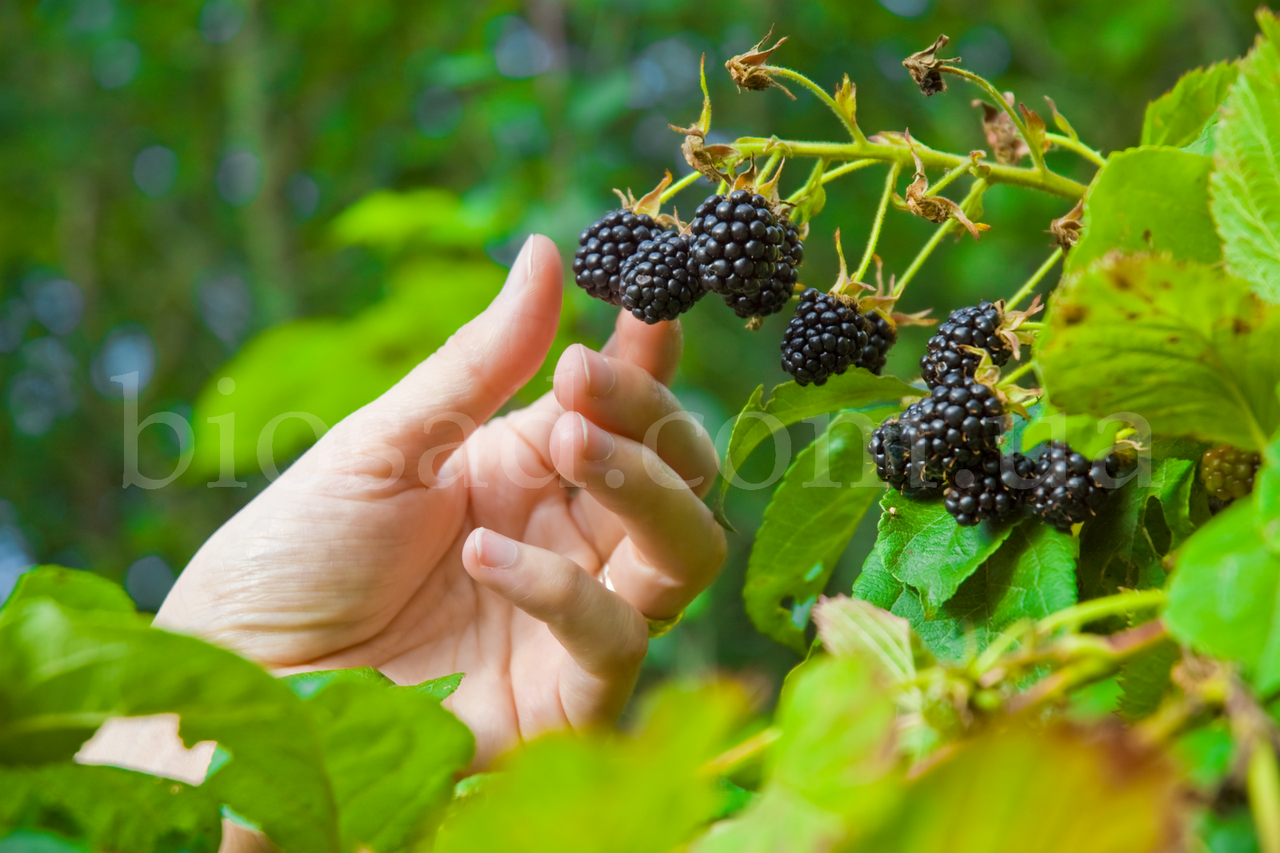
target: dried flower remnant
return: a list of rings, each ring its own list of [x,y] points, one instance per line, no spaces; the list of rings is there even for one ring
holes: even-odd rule
[[[1070,250],[1079,241],[1082,228],[1083,198],[1076,204],[1069,213],[1057,219],[1052,220],[1049,231],[1054,237],[1059,246],[1065,251]]]
[[[907,187],[905,203],[908,210],[915,215],[935,223],[943,223],[953,218],[963,225],[975,239],[979,239],[981,231],[988,230],[990,226],[982,223],[974,223],[968,218],[959,204],[941,196],[927,194],[929,184],[925,174],[924,167],[908,132],[906,136],[916,167],[912,183]]]
[[[959,57],[944,59],[936,57],[936,52],[947,44],[950,39],[944,34],[940,34],[932,46],[909,56],[902,63],[924,95],[929,96],[943,92],[946,87],[942,75],[942,67],[948,64],[957,64],[961,61]]]
[[[735,56],[726,61],[725,65],[736,86],[740,88],[755,91],[762,91],[772,87],[778,88],[795,101],[795,96],[784,86],[778,82],[766,68],[769,58],[787,38],[782,36],[772,47],[766,49],[762,48],[772,35],[772,27],[765,37],[746,53]]]
[[[1007,112],[981,99],[974,99],[972,105],[983,109],[982,128],[997,163],[1003,165],[1016,165],[1030,153],[1030,149]],[[1014,97],[1012,92],[1004,92],[1005,102],[1013,107]]]

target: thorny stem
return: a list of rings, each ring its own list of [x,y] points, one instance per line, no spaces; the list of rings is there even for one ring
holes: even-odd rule
[[[1248,761],[1247,782],[1248,798],[1262,853],[1280,853],[1280,770],[1277,766],[1275,750],[1265,738],[1257,738]]]
[[[854,121],[849,118],[840,108],[832,96],[803,74],[784,67],[765,65],[760,69],[767,73],[787,78],[803,85],[820,98],[839,119],[849,132],[855,143],[866,143],[866,137]]]
[[[1055,250],[1019,290],[1005,304],[1005,310],[1012,310],[1034,291],[1036,287],[1044,277],[1063,256],[1063,249],[1060,247]]]
[[[884,189],[861,261],[851,280],[861,282],[872,260],[887,210],[893,194],[901,168],[900,164],[894,162],[891,166],[887,176]]]
[[[1054,145],[1073,152],[1090,161],[1100,167],[1105,165],[1105,160],[1099,152],[1078,140],[1057,133],[1046,133],[1045,138]]]
[[[694,171],[675,182],[666,189],[660,196],[660,202],[665,203],[685,188],[696,182],[698,178],[703,176],[699,173]]]
[[[853,161],[866,159],[901,163],[904,168],[913,168],[912,151],[903,143],[875,142],[839,143],[743,137],[732,144],[743,156],[770,153],[779,146],[789,158],[822,158],[833,161]],[[1074,201],[1082,197],[1087,189],[1084,185],[1054,172],[997,164],[979,163],[977,168],[989,184],[1008,184],[1040,190]],[[970,162],[969,157],[930,149],[915,141],[915,151],[925,167],[948,170]]]
[[[1013,123],[1028,146],[1034,165],[1040,173],[1048,172],[1043,156],[1043,150],[1031,138],[1025,123],[1016,110],[992,84],[982,77],[964,69],[953,66],[939,66],[940,71],[953,74],[969,81],[983,89],[1010,117]]]
[[[1162,606],[1166,600],[1165,591],[1158,589],[1130,591],[1085,602],[1062,610],[1048,616],[1038,622],[1035,628],[1038,634],[1047,635],[1060,628],[1074,629],[1084,624],[1104,618],[1142,610],[1156,609]]]
[[[774,726],[762,730],[751,737],[705,763],[701,770],[707,775],[725,775],[765,751],[782,736],[782,731]]]
[[[898,280],[891,295],[895,300],[899,298],[909,282],[918,272],[928,258],[946,235],[952,232],[957,225],[957,221],[953,218],[938,226],[929,240],[921,249],[908,268]],[[961,208],[968,214],[971,205],[978,199],[987,188],[987,180],[979,179],[974,182],[969,192],[961,203]]]

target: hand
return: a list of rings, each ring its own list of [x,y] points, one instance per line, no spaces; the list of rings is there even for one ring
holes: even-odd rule
[[[527,409],[484,423],[535,373],[551,346],[560,315],[562,271],[556,248],[544,237],[528,240],[495,302],[387,393],[341,422],[206,542],[182,574],[155,620],[157,626],[202,636],[282,672],[372,665],[401,684],[461,671],[467,675],[448,705],[476,734],[478,767],[515,742],[547,729],[613,719],[631,692],[648,641],[646,619],[674,617],[713,579],[726,553],[725,535],[699,497],[711,487],[719,464],[711,440],[665,387],[680,358],[679,324],[645,325],[624,313],[602,355],[575,344],[559,360],[552,391]],[[606,565],[613,592],[600,580]]]

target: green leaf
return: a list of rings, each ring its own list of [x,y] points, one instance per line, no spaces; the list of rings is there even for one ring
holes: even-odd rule
[[[1259,21],[1270,34],[1260,35],[1253,49],[1240,63],[1240,75],[1226,101],[1215,136],[1217,169],[1212,180],[1212,211],[1224,244],[1224,254],[1229,272],[1249,281],[1259,295],[1271,302],[1280,302],[1280,167],[1280,47],[1276,17],[1265,9],[1259,11]]]
[[[1144,146],[1158,145],[1184,148],[1198,139],[1206,125],[1216,118],[1217,113],[1238,73],[1236,64],[1223,62],[1204,68],[1193,69],[1182,76],[1172,90],[1147,105],[1140,143]]]
[[[3,603],[3,608],[17,608],[27,601],[42,598],[52,599],[69,610],[102,611],[132,614],[136,612],[135,604],[120,585],[91,572],[49,565],[37,567],[20,576],[9,598]]]
[[[396,683],[376,669],[371,667],[348,668],[350,669],[321,670],[292,674],[280,679],[286,684],[302,699],[308,699],[329,685],[339,682],[355,682],[387,687],[393,687]]]
[[[0,766],[0,838],[16,829],[52,831],[65,838],[81,841],[95,850],[141,853],[217,853],[221,839],[220,803],[203,788],[119,768],[62,763],[30,767]]]
[[[1119,716],[1126,722],[1131,723],[1151,715],[1156,711],[1171,682],[1170,674],[1173,666],[1182,657],[1178,646],[1170,641],[1166,641],[1125,662],[1121,667],[1119,679],[1122,690],[1118,708]]]
[[[883,571],[920,593],[919,599],[926,614],[931,615],[954,595],[959,587],[1000,545],[1010,534],[1011,526],[983,523],[974,527],[959,527],[940,501],[920,501],[907,498],[890,489],[881,500],[883,512],[880,518],[876,543],[863,568],[863,574]]]
[[[961,660],[968,654],[985,648],[993,637],[1021,619],[1038,619],[1074,604],[1077,597],[1075,569],[1079,540],[1032,519],[1007,529],[1004,543],[966,579],[954,596],[932,614],[926,612],[917,593],[910,589],[905,590],[891,612],[907,619],[928,648],[938,657],[948,660]]]
[[[803,603],[821,594],[840,556],[865,513],[882,491],[882,485],[873,477],[869,455],[864,452],[864,427],[879,422],[864,415],[839,415],[816,441],[800,452],[771,499],[751,551],[743,592],[747,612],[758,631],[804,654],[807,645],[803,626],[793,622],[792,609],[781,605],[786,598]]]
[[[143,618],[120,613],[72,611],[47,598],[33,598],[0,612],[0,684],[4,684],[4,702],[0,704],[0,764],[25,764],[68,760],[105,720],[112,717],[178,713],[181,733],[185,745],[214,740],[233,758],[203,784],[210,794],[260,825],[282,850],[337,851],[337,829],[332,794],[321,763],[319,739],[299,699],[283,684],[242,658],[196,639],[149,628]]]
[[[500,772],[487,781],[480,792],[461,801],[441,829],[434,848],[441,853],[473,851],[596,853],[607,838],[607,849],[621,853],[663,853],[688,840],[720,807],[722,798],[712,775],[699,772],[703,764],[725,747],[728,736],[745,712],[745,700],[739,690],[721,682],[696,689],[667,687],[660,694],[640,737],[595,737],[566,732],[542,736],[507,757]]]
[[[1214,165],[1209,157],[1164,147],[1131,149],[1111,154],[1091,186],[1085,199],[1084,231],[1078,244],[1068,253],[1064,273],[1069,274],[1114,251],[1133,252],[1168,252],[1178,259],[1214,263],[1222,258],[1222,245],[1209,210],[1209,177]]]
[[[842,596],[821,601],[814,609],[813,616],[824,649],[836,657],[858,657],[870,666],[888,685],[902,685],[914,681],[917,672],[912,631],[908,621],[866,601]]]
[[[1024,453],[1042,443],[1050,441],[1065,441],[1076,451],[1091,459],[1115,446],[1117,433],[1131,425],[1122,420],[1104,421],[1092,416],[1082,414],[1068,415],[1049,403],[1045,403],[1022,431],[1020,447]]]
[[[466,767],[474,755],[474,740],[469,730],[431,696],[412,687],[397,687],[384,677],[361,676],[331,679],[310,694],[306,704],[317,726],[323,746],[325,770],[332,781],[338,811],[343,850],[406,850],[426,841],[434,831],[453,792],[455,774]]]
[[[436,247],[481,250],[484,244],[505,232],[511,223],[505,222],[502,210],[477,197],[465,201],[447,190],[429,187],[406,192],[380,191],[369,194],[346,209],[333,220],[331,230],[334,240],[340,245],[365,245],[389,252],[415,246],[422,248]]]
[[[863,600],[883,610],[890,610],[904,590],[904,584],[893,576],[886,565],[880,560],[872,561],[869,557],[855,580],[851,593],[854,598]],[[884,529],[883,516],[878,527],[878,532]]]
[[[1035,727],[1023,725],[998,726],[963,744],[924,772],[912,786],[894,820],[860,846],[850,849],[856,853],[891,850],[897,853],[992,853],[996,851],[1034,851],[1038,853],[1130,853],[1177,848],[1189,813],[1172,761],[1114,726],[1092,728],[1061,724]]]
[[[1204,265],[1177,262],[1166,257],[1136,256],[1108,258],[1067,279],[1051,299],[1046,336],[1037,347],[1044,385],[1056,405],[1069,412],[1107,417],[1119,413],[1133,413],[1146,420],[1155,435],[1183,435],[1259,450],[1280,422],[1280,402],[1275,391],[1280,379],[1280,358],[1276,357],[1275,342],[1280,334],[1280,309],[1262,304],[1245,283]]]
[[[1212,655],[1241,663],[1252,674],[1256,688],[1264,694],[1280,687],[1280,553],[1269,547],[1262,530],[1255,500],[1239,501],[1218,515],[1186,542],[1168,589],[1168,601],[1163,616],[1172,634],[1178,639]]]
[[[862,368],[854,368],[820,386],[801,386],[794,382],[787,382],[775,387],[767,403],[763,403],[763,386],[758,387],[735,420],[724,462],[720,495],[722,500],[730,485],[739,485],[737,472],[753,450],[764,441],[787,426],[809,418],[844,409],[855,409],[898,401],[904,397],[921,396],[924,392],[890,376],[877,376]]]

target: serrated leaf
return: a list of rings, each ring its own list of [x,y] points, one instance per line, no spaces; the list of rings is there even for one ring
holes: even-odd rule
[[[469,730],[433,698],[410,687],[399,687],[373,670],[380,678],[365,676],[331,679],[311,693],[306,703],[321,737],[325,768],[334,788],[343,850],[413,850],[432,835],[453,792],[455,774],[466,767],[474,755],[474,739]]]
[[[1219,107],[1226,98],[1229,90],[1238,75],[1238,67],[1233,63],[1221,62],[1206,68],[1193,69],[1182,76],[1172,90],[1147,105],[1141,137],[1142,146],[1159,145],[1184,148],[1197,140],[1206,126],[1216,118]]]
[[[1069,274],[1114,251],[1133,252],[1169,252],[1177,259],[1216,263],[1222,256],[1221,242],[1209,211],[1209,177],[1214,165],[1211,158],[1165,147],[1131,149],[1111,154],[1095,178],[1085,198],[1084,231],[1078,244],[1067,254],[1064,273]]]
[[[916,671],[912,642],[912,630],[906,619],[896,616],[868,602],[843,596],[821,601],[814,609],[813,616],[824,649],[836,657],[860,657],[881,675],[887,684],[900,685],[914,680]]]
[[[1230,272],[1249,281],[1259,295],[1271,302],[1280,302],[1280,119],[1280,48],[1274,33],[1279,31],[1274,14],[1264,9],[1258,15],[1264,31],[1249,54],[1239,63],[1240,73],[1223,107],[1222,117],[1215,131],[1217,169],[1212,180],[1212,211],[1224,244],[1224,256]]]
[[[1020,445],[1022,452],[1027,452],[1039,444],[1051,441],[1065,441],[1076,451],[1093,460],[1115,445],[1117,433],[1131,425],[1121,420],[1103,421],[1089,415],[1068,415],[1047,403],[1041,406],[1039,413],[1030,420],[1022,431]]]
[[[737,472],[753,450],[764,441],[785,427],[809,418],[845,409],[854,409],[895,402],[904,397],[923,395],[923,391],[912,387],[891,376],[877,376],[862,368],[854,368],[820,386],[801,386],[794,382],[787,382],[775,387],[767,403],[763,402],[763,386],[758,387],[735,420],[724,461],[720,497],[736,482]]]
[[[960,660],[968,654],[985,648],[993,637],[1021,619],[1038,619],[1076,603],[1075,569],[1079,546],[1077,539],[1032,519],[1009,529],[1006,541],[967,578],[953,597],[932,614],[927,614],[917,593],[907,588],[891,611],[907,619],[928,648],[938,657],[948,660]]]
[[[904,584],[893,576],[883,561],[868,559],[856,578],[851,591],[852,596],[865,601],[883,610],[890,610],[904,590]],[[887,523],[882,514],[878,526],[878,534],[883,532]]]
[[[204,788],[119,768],[61,763],[29,767],[0,766],[0,839],[16,830],[48,831],[66,839],[82,842],[93,850],[138,853],[216,853],[222,840],[220,803]]]
[[[28,571],[19,577],[12,593],[0,608],[17,608],[27,601],[39,598],[52,599],[67,609],[85,611],[101,611],[132,614],[137,611],[133,601],[121,586],[91,572],[72,569],[47,564]]]
[[[252,663],[199,640],[150,628],[141,617],[104,611],[88,612],[67,609],[49,598],[34,598],[0,611],[0,680],[6,700],[0,704],[0,763],[25,764],[69,760],[101,724],[111,717],[178,713],[181,735],[187,747],[204,740],[216,741],[233,758],[201,786],[237,812],[260,824],[280,848],[336,853],[338,837],[332,793],[321,762],[318,737],[298,698],[283,684]]]
[[[917,590],[925,614],[932,615],[953,596],[959,587],[1000,545],[1010,534],[1011,525],[996,526],[985,522],[974,527],[959,527],[940,501],[914,501],[890,489],[881,500],[882,512],[876,543],[863,568],[864,573],[884,570],[907,586]]]
[[[781,605],[786,598],[802,603],[821,594],[841,553],[866,512],[883,490],[870,472],[871,461],[863,449],[863,426],[878,422],[878,418],[841,416],[811,445],[799,453],[771,499],[751,550],[743,592],[747,612],[758,631],[804,654],[806,647],[804,627],[794,623],[791,609]]]
[[[1117,712],[1124,721],[1131,723],[1151,715],[1156,711],[1171,682],[1170,674],[1173,666],[1181,657],[1179,647],[1171,641],[1166,641],[1125,662],[1121,667],[1119,678],[1121,693]]]
[[[1280,402],[1275,391],[1280,379],[1280,358],[1276,357],[1275,342],[1280,334],[1280,309],[1262,303],[1242,281],[1199,263],[1182,263],[1163,256],[1111,256],[1068,278],[1051,299],[1046,334],[1036,349],[1044,385],[1054,403],[1066,411],[1103,417],[1131,412],[1145,419],[1154,435],[1181,435],[1258,450],[1280,423]]]

